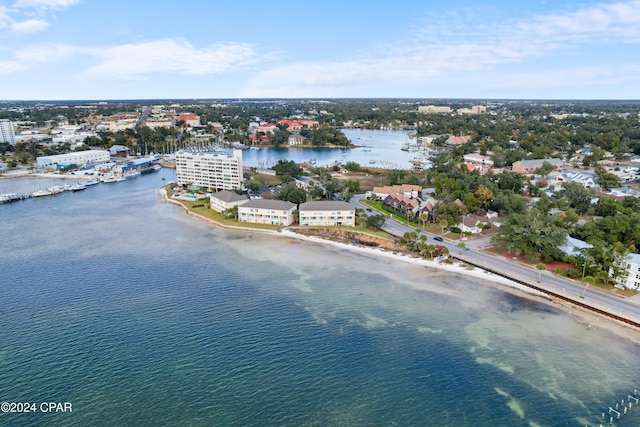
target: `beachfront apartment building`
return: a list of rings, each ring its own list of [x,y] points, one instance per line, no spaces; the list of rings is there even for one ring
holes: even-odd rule
[[[193,185],[209,189],[226,190],[230,190],[241,189],[243,180],[242,151],[234,148],[232,156],[222,153],[203,153],[179,152],[175,154],[177,183],[180,185]]]
[[[355,208],[349,203],[342,201],[314,201],[300,204],[299,209],[299,224],[302,226],[355,226]]]
[[[240,195],[232,191],[226,190],[222,190],[210,195],[210,208],[215,211],[219,213],[224,213],[225,210],[241,205],[249,201],[249,199],[244,195]]]
[[[87,151],[72,152],[64,154],[37,157],[37,166],[44,168],[56,168],[62,165],[76,165],[77,167],[81,167],[85,165],[102,163],[110,161],[110,152],[107,150],[85,150]]]
[[[261,224],[280,225],[287,226],[292,224],[294,220],[294,215],[297,205],[287,201],[264,199],[256,199],[247,201],[243,204],[238,206],[238,221],[243,222]]]
[[[16,145],[16,139],[13,124],[10,120],[6,119],[0,119],[0,143],[8,143],[11,145]]]

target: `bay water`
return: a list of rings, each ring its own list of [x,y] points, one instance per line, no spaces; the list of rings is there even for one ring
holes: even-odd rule
[[[482,280],[320,244],[260,233],[224,230],[186,214],[180,207],[164,202],[157,191],[164,181],[176,180],[170,169],[118,183],[96,185],[83,191],[14,202],[0,206],[0,402],[71,402],[73,412],[0,413],[0,425],[105,426],[568,426],[599,425],[602,413],[640,386],[640,347],[600,326],[605,320],[592,318],[593,326],[556,307],[509,293]],[[0,181],[3,191],[27,192],[54,184],[39,178],[18,178]],[[617,425],[640,426],[640,406],[619,420]]]

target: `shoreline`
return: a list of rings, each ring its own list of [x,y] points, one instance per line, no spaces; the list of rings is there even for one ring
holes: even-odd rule
[[[163,200],[183,208],[187,214],[198,218],[221,228],[246,232],[254,232],[304,241],[320,245],[330,245],[341,249],[368,255],[386,258],[427,268],[432,268],[467,277],[482,280],[483,283],[496,289],[551,306],[570,314],[574,319],[588,330],[595,326],[614,334],[635,344],[640,345],[640,336],[634,328],[611,318],[586,310],[568,302],[555,299],[541,292],[532,289],[508,279],[474,267],[468,267],[460,263],[447,264],[432,260],[428,260],[395,253],[376,248],[351,245],[314,236],[309,236],[297,233],[292,229],[287,228],[277,231],[243,227],[227,226],[193,212],[179,201],[169,198],[165,190],[160,187],[159,192]],[[414,288],[423,289],[418,284]]]

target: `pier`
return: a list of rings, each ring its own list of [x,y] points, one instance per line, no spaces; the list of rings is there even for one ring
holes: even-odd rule
[[[634,406],[637,407],[639,402],[638,395],[638,391],[636,388],[633,392],[628,394],[627,397],[622,399],[618,401],[613,405],[608,407],[606,411],[602,412],[601,421],[606,422],[610,425],[619,420],[626,415],[632,410]]]

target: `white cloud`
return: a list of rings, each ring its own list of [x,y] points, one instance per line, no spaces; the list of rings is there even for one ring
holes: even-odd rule
[[[34,9],[39,11],[54,10],[59,10],[64,9],[78,4],[83,0],[17,0],[14,4],[14,8],[24,9],[25,8],[29,8]]]
[[[0,30],[4,30],[8,29],[15,33],[32,33],[42,31],[49,26],[49,20],[55,18],[52,14],[56,11],[64,9],[77,4],[82,0],[17,0],[11,8],[0,6]]]
[[[200,75],[220,73],[232,67],[246,65],[254,63],[260,59],[251,45],[242,43],[219,43],[200,48],[196,47],[185,41],[178,41],[171,39],[160,40],[115,46],[104,49],[94,49],[93,53],[98,59],[98,63],[86,71],[85,75],[96,76],[106,76],[120,78],[129,78],[151,73],[168,72],[189,75]]]
[[[490,69],[503,64],[516,64],[564,49],[568,51],[584,44],[625,43],[639,44],[640,40],[640,0],[634,0],[627,2],[608,3],[554,15],[539,15],[527,21],[490,24],[455,24],[457,31],[453,31],[449,20],[440,20],[420,31],[414,31],[409,39],[378,48],[373,54],[366,53],[351,61],[331,62],[296,62],[282,65],[263,71],[248,82],[241,95],[246,97],[303,96],[310,91],[318,96],[336,96],[344,92],[345,87],[407,83],[432,83],[436,80],[454,82],[458,74]]]
[[[173,73],[185,75],[203,75],[223,73],[233,67],[244,67],[270,59],[271,55],[257,54],[252,45],[241,43],[219,43],[204,47],[197,47],[185,41],[169,39],[162,39],[154,41],[105,47],[86,47],[63,44],[44,44],[21,48],[15,52],[11,61],[0,62],[0,73],[10,73],[60,61],[75,57],[84,57],[95,64],[78,74],[86,78],[104,77],[122,79],[139,78],[152,73]]]
[[[21,33],[31,33],[41,31],[48,27],[49,23],[46,21],[38,19],[31,19],[26,21],[18,22],[11,22],[11,28],[14,32]]]

